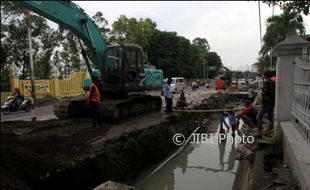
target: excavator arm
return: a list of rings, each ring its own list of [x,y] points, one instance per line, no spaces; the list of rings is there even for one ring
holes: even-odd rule
[[[99,70],[103,70],[104,55],[107,48],[107,44],[100,31],[98,27],[90,17],[84,11],[84,10],[74,3],[67,1],[19,1],[15,2],[22,6],[48,19],[57,23],[63,27],[71,31],[80,39],[81,39],[88,48],[92,55],[91,54],[92,59]],[[92,77],[92,71],[84,50],[83,55],[85,60],[89,71]]]

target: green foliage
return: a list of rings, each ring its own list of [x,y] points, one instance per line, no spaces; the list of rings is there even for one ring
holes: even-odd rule
[[[214,78],[219,73],[220,69],[223,65],[220,57],[216,52],[209,52],[207,55],[207,60],[206,58],[207,66],[210,67],[214,67],[218,68],[214,71],[211,70],[208,72],[209,78]]]
[[[275,46],[275,45],[283,40],[287,34],[294,34],[301,35],[305,33],[305,29],[302,21],[301,21],[297,19],[299,15],[295,12],[292,12],[288,10],[286,10],[280,15],[276,15],[268,18],[267,21],[267,25],[266,32],[263,38],[263,46],[261,50],[260,51],[261,54],[265,56],[268,51]]]
[[[303,13],[304,15],[308,15],[309,14],[310,4],[308,0],[297,0],[293,1],[262,1],[270,6],[278,6],[282,9],[285,10],[289,10],[298,13],[298,14]]]
[[[287,34],[304,35],[305,33],[305,29],[302,18],[298,11],[292,9],[288,7],[295,3],[289,2],[277,2],[284,10],[282,14],[273,16],[268,18],[266,23],[267,25],[265,34],[263,38],[263,45],[260,51],[260,56],[255,64],[254,64],[258,70],[258,73],[263,73],[265,69],[270,69],[270,51],[274,48],[276,44],[284,40]],[[271,69],[275,69],[276,58],[274,57],[272,59],[273,64]]]
[[[4,48],[4,55],[1,55],[3,61],[1,65],[1,72],[7,70],[10,64],[14,63],[16,65],[23,71],[22,76],[23,77],[29,76],[29,53],[28,42],[27,29],[24,18],[25,18],[25,10],[24,10],[17,6],[12,2],[6,1],[1,3],[1,48]],[[33,58],[35,66],[35,74],[37,78],[48,78],[50,69],[49,62],[53,51],[57,44],[56,32],[49,27],[46,19],[40,16],[36,15],[31,15],[31,31],[33,47]]]
[[[262,75],[265,70],[270,70],[270,57],[268,54],[264,56],[261,56],[258,58],[256,63],[254,63],[254,65],[257,69],[257,72]],[[276,57],[273,56],[272,61],[273,65],[272,63],[271,71],[273,69],[275,69],[276,63]]]
[[[148,42],[149,37],[152,35],[156,27],[156,23],[154,22],[149,18],[144,19],[140,18],[138,21],[136,18],[128,18],[124,15],[121,15],[112,25],[113,28],[111,32],[111,36],[109,40],[110,43],[115,43],[119,44],[130,43],[138,45],[145,49],[147,48]]]
[[[163,70],[166,77],[171,76],[183,76],[189,78],[202,78],[205,66],[216,66],[217,70],[208,72],[210,77],[216,75],[222,65],[220,58],[215,52],[209,52],[210,48],[207,39],[197,37],[192,42],[184,37],[180,36],[175,32],[160,31],[156,29],[156,23],[149,18],[142,19],[129,18],[122,14],[112,25],[111,30],[108,26],[108,22],[104,17],[103,13],[99,11],[92,18],[98,26],[108,43],[113,44],[131,43],[140,46],[147,52],[150,63]],[[33,56],[36,78],[44,79],[50,77],[50,73],[51,65],[56,66],[61,76],[67,76],[73,71],[80,70],[83,62],[78,38],[70,31],[65,29],[60,26],[58,30],[53,29],[47,23],[47,19],[33,13],[31,21],[31,25],[33,48]],[[4,86],[9,83],[8,68],[11,63],[15,63],[23,72],[22,77],[26,78],[30,76],[29,67],[28,39],[27,34],[27,28],[25,24],[25,10],[17,6],[11,1],[1,2],[1,88],[9,88]]]
[[[103,36],[107,39],[108,34],[110,31],[110,29],[108,27],[108,22],[104,17],[102,12],[98,11],[98,13],[97,11],[93,17],[92,17],[95,22],[99,27],[99,28],[101,31]]]
[[[176,32],[169,32],[156,30],[149,40],[147,50],[150,63],[163,70],[165,77],[169,77],[182,76],[188,78],[202,78],[203,76],[204,64],[206,60],[209,66],[215,66],[219,69],[222,64],[220,57],[218,56],[216,52],[212,52],[208,53],[210,48],[208,43],[206,39],[197,38],[194,40],[192,45],[189,40],[181,36],[178,36]],[[216,75],[217,71],[213,71],[215,72],[211,72],[211,76]]]

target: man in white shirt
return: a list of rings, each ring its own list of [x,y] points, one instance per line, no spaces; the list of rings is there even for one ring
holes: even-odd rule
[[[164,93],[166,104],[166,111],[168,114],[172,113],[172,107],[173,103],[172,99],[173,95],[172,97],[171,85],[170,87],[172,80],[171,78],[168,78],[167,83],[165,83],[163,91],[164,91]]]

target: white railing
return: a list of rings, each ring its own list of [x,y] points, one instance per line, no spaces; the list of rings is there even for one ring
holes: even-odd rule
[[[303,47],[302,60],[304,64],[304,66],[309,68],[310,66],[310,46],[305,46]]]
[[[294,92],[292,108],[291,112],[293,117],[293,120],[300,132],[310,144],[310,78],[306,77],[309,75],[310,69],[310,46],[308,45],[307,45],[303,47],[301,59],[297,57],[296,56],[295,62],[298,66],[297,70],[299,70],[299,73],[296,77],[295,75]]]
[[[291,114],[292,112],[294,123],[295,121],[297,127],[301,133],[306,139],[309,143],[310,141],[310,91],[310,83],[294,83],[294,96],[292,108]]]

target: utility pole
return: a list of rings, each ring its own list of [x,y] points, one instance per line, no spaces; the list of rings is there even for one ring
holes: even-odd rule
[[[270,71],[272,68],[273,61],[272,58],[272,47],[270,50]],[[272,13],[272,18],[274,15],[274,4],[273,6]]]
[[[259,15],[259,23],[260,37],[260,41],[262,47],[262,36],[261,23],[261,14],[260,5],[260,1],[258,1],[258,5]]]
[[[31,88],[32,106],[32,113],[33,117],[31,118],[35,119],[36,118],[34,112],[34,106],[36,101],[35,88],[35,84],[34,79],[35,81],[34,70],[33,60],[32,49],[32,45],[31,28],[31,14],[29,10],[27,10],[26,17],[26,22],[28,34],[29,52],[29,57],[30,69],[31,77],[30,75],[31,83]]]

